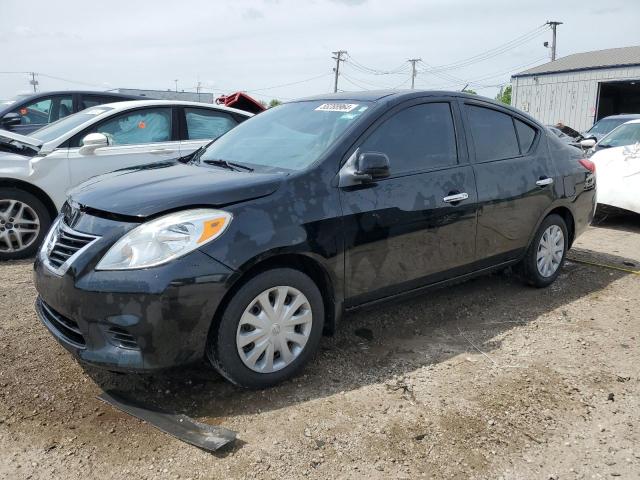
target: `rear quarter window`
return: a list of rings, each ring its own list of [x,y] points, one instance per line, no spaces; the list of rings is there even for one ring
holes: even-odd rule
[[[519,143],[522,154],[529,152],[534,142],[536,135],[536,129],[521,121],[517,119],[514,119],[519,141]]]

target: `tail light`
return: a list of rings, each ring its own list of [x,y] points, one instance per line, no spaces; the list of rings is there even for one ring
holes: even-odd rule
[[[579,162],[581,165],[592,173],[595,173],[596,169],[596,165],[591,161],[587,159],[580,159]]]

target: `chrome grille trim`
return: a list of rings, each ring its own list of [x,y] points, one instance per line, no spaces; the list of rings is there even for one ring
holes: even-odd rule
[[[52,226],[44,241],[40,251],[41,259],[49,270],[60,276],[64,275],[76,258],[101,237],[77,231],[72,229],[65,224],[61,215]]]

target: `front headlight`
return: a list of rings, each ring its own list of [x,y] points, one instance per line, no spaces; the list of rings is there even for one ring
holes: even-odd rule
[[[115,270],[138,269],[161,265],[186,254],[215,239],[223,233],[231,221],[233,215],[224,211],[212,209],[194,209],[169,214],[140,225],[126,234],[111,247],[97,265],[96,270]]]

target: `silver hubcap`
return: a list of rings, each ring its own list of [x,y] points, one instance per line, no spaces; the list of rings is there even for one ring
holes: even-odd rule
[[[241,317],[237,330],[236,343],[238,352],[243,363],[251,370],[262,373],[270,373],[283,369],[294,361],[304,349],[310,335],[312,326],[312,311],[309,301],[303,293],[293,287],[285,286],[277,286],[264,291],[251,301]]]
[[[18,252],[30,246],[36,239],[40,230],[40,224],[39,219],[34,209],[27,204],[17,200],[9,199],[0,199],[0,252]]]
[[[537,255],[537,267],[540,274],[544,277],[550,277],[556,272],[559,267],[563,257],[564,251],[564,237],[562,229],[556,225],[552,225],[546,229],[541,238],[538,246]]]

